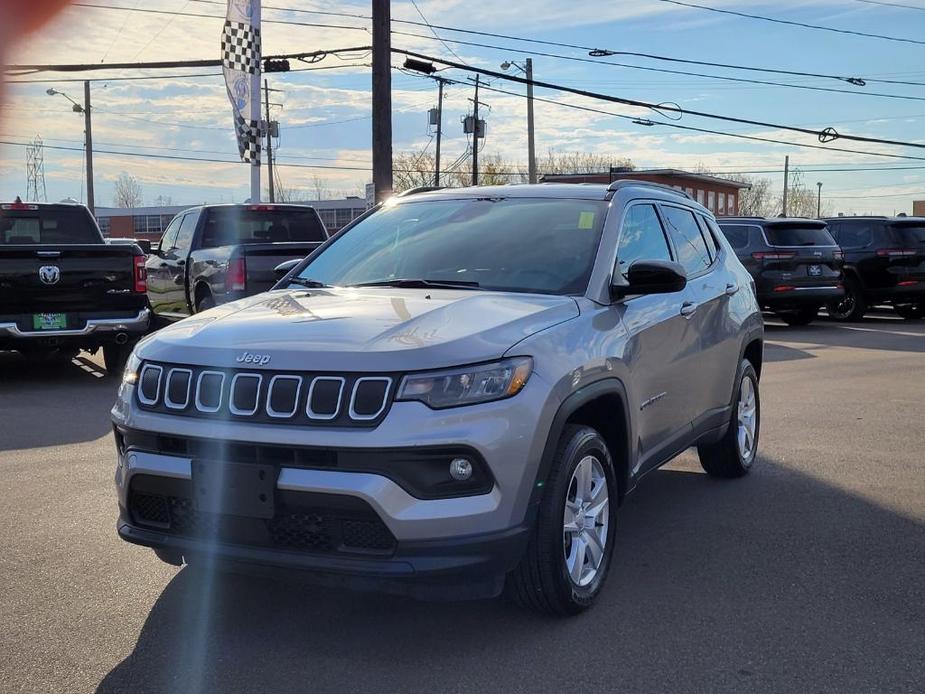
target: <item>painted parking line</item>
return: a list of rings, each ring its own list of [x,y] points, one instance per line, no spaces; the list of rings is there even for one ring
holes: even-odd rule
[[[839,325],[838,328],[848,330],[886,334],[898,336],[919,337],[925,337],[925,333],[918,333],[902,331],[852,326]]]

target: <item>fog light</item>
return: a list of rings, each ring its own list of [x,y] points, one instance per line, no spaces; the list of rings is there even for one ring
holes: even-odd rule
[[[460,482],[468,480],[472,476],[473,468],[471,462],[464,458],[456,458],[451,461],[450,466],[450,474],[453,479]]]

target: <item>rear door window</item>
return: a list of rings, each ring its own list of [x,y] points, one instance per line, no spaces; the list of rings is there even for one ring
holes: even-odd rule
[[[173,243],[173,248],[183,251],[187,251],[191,246],[192,240],[196,230],[197,223],[199,216],[196,212],[192,212],[185,215],[179,228],[176,240]]]
[[[686,209],[666,205],[662,207],[668,228],[668,232],[678,255],[678,261],[684,268],[688,276],[694,275],[708,268],[712,262],[709,252],[693,213]]]
[[[864,248],[870,245],[872,241],[872,234],[869,225],[853,224],[842,224],[839,234],[839,244],[844,248]]]
[[[104,243],[101,235],[93,219],[87,210],[81,207],[48,207],[40,206],[35,210],[0,210],[0,244],[11,245],[34,244],[39,245],[44,244],[55,245]]]
[[[706,218],[701,215],[696,215],[709,255],[711,262],[716,259],[718,252],[718,245],[716,240]]]
[[[776,225],[770,224],[765,227],[765,234],[770,246],[832,246],[836,245],[834,240],[826,228],[813,225],[802,226],[788,225]]]
[[[325,229],[317,213],[313,208],[303,207],[288,207],[255,206],[251,207],[220,207],[208,209],[204,226],[202,246],[206,248],[219,246],[275,242],[315,242],[324,241],[327,237]]]

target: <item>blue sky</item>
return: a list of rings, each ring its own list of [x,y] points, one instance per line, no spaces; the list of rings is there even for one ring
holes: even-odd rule
[[[575,44],[684,58],[850,76],[925,82],[925,46],[803,29],[680,7],[654,0],[630,0],[612,3],[542,0],[499,3],[421,0],[417,4],[431,23]],[[760,75],[615,56],[611,60],[640,66],[686,70],[850,90],[843,94],[730,82],[534,56],[535,78],[637,100],[677,103],[686,108],[766,121],[907,141],[925,142],[925,87],[870,83],[865,88],[818,78]],[[807,183],[823,182],[823,196],[831,212],[888,213],[911,210],[912,199],[925,199],[925,162],[768,144],[639,125],[620,119],[539,102],[536,106],[538,152],[590,152],[632,159],[637,166],[692,168],[700,164],[718,171],[781,170],[785,154],[800,168],[887,167],[889,171],[805,173]],[[332,196],[360,192],[370,176],[370,81],[367,55],[326,58],[316,66],[333,69],[270,76],[282,131],[278,161],[303,167],[281,167],[283,183],[311,194],[317,182]],[[94,139],[97,150],[235,159],[230,111],[220,76],[134,81],[94,81]],[[13,63],[106,62],[217,57],[223,6],[198,0],[100,0],[100,4],[217,15],[199,18],[74,7],[41,34],[22,43],[12,57]],[[62,81],[10,85],[0,109],[0,141],[24,142],[39,134],[46,140],[45,167],[49,200],[83,196],[81,152],[50,147],[81,147],[83,122],[64,99],[44,94],[51,86],[80,98],[83,85]],[[97,205],[111,204],[113,181],[124,171],[139,178],[148,204],[161,194],[179,204],[244,200],[249,193],[246,165],[162,160],[100,153],[95,156]],[[925,11],[843,0],[791,3],[703,0],[701,4],[833,27],[925,40]],[[370,40],[363,20],[265,9],[263,18],[361,27],[356,30],[265,23],[264,54],[365,45]],[[419,152],[429,143],[426,110],[436,103],[436,86],[428,79],[393,72],[394,150]],[[488,130],[484,153],[526,165],[525,102],[519,97],[486,93]],[[505,51],[449,43],[464,62],[495,69],[504,59],[523,60],[531,50],[583,57],[581,51],[441,32],[441,36],[507,46]],[[450,85],[446,94],[444,161],[453,161],[467,146],[459,120],[469,107],[471,87]],[[25,192],[25,150],[20,146],[0,145],[0,200]],[[815,138],[761,127],[721,123],[685,115],[681,124],[815,144]],[[643,117],[655,117],[651,112],[539,89],[536,96]],[[369,3],[273,1],[269,6],[369,14]],[[395,35],[393,45],[450,58],[447,48],[436,40]],[[925,149],[842,142],[842,148],[925,157]],[[420,19],[411,2],[393,2],[393,18]],[[918,98],[911,100],[865,96],[873,91]],[[39,74],[10,80],[71,78],[60,74]],[[162,71],[157,74],[217,73],[212,69]],[[426,36],[427,28],[395,25],[396,29]],[[496,87],[523,92],[523,87],[494,81]],[[466,74],[449,69],[444,76],[465,81]],[[114,70],[95,74],[100,78],[130,75]],[[783,175],[769,173],[777,190]],[[905,4],[925,7],[921,0],[903,0]]]

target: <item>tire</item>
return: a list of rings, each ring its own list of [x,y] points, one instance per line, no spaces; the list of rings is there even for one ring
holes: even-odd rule
[[[205,292],[196,300],[196,313],[200,313],[215,307],[215,301],[211,293]]]
[[[699,459],[704,470],[711,476],[719,478],[734,478],[741,477],[748,473],[756,460],[760,430],[760,400],[757,375],[752,364],[747,360],[742,360],[736,382],[735,398],[727,431],[719,441],[713,444],[701,444],[698,448]],[[752,428],[746,427],[747,416],[740,422],[740,413],[743,414],[751,409]],[[740,442],[740,430],[744,431],[741,438],[745,443]],[[748,391],[754,395],[749,401]],[[749,437],[752,443],[748,448]],[[752,431],[749,436],[746,431]],[[751,406],[746,405],[750,400]]]
[[[568,425],[564,430],[558,444],[526,552],[517,568],[506,577],[505,593],[518,605],[538,612],[559,616],[574,615],[590,607],[602,589],[611,564],[618,497],[615,471],[607,444],[597,431],[587,426]],[[571,529],[566,531],[566,513],[577,501],[585,512],[572,516]],[[582,480],[587,480],[584,489],[592,501],[581,500]],[[603,540],[603,548],[597,553],[588,549],[601,546],[592,539]],[[579,470],[579,466],[591,476],[586,478]],[[599,557],[597,567],[593,567],[596,553]],[[584,524],[593,517],[593,526]]]
[[[159,560],[169,565],[179,567],[183,565],[183,557],[178,551],[160,547],[152,549]]]
[[[819,306],[806,306],[798,309],[778,312],[777,314],[781,319],[790,326],[804,326],[810,324],[818,317]]]
[[[925,317],[925,300],[919,301],[901,304],[894,304],[893,309],[896,314],[907,320],[915,320]]]
[[[120,376],[123,372],[134,345],[133,343],[119,344],[112,343],[103,345],[102,349],[104,365],[108,373],[112,376]]]
[[[858,280],[850,276],[845,278],[844,285],[846,294],[840,301],[827,303],[827,309],[830,316],[836,320],[856,322],[862,320],[867,310],[868,305]]]

